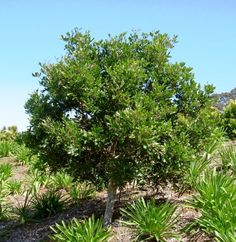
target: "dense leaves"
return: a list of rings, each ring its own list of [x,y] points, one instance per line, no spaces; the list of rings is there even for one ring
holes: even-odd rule
[[[167,35],[156,32],[145,34],[132,33],[128,35],[124,33],[107,39],[98,41],[92,38],[89,32],[83,33],[76,30],[61,37],[65,42],[66,53],[56,64],[41,64],[41,71],[33,75],[40,79],[41,90],[33,93],[25,105],[27,112],[30,116],[30,126],[25,135],[26,143],[45,160],[53,170],[64,168],[74,176],[84,180],[89,180],[96,184],[112,184],[116,187],[123,186],[134,178],[141,177],[152,179],[156,182],[181,177],[194,156],[203,149],[206,141],[215,131],[216,122],[214,117],[209,114],[213,87],[208,85],[201,89],[200,85],[195,82],[192,70],[183,63],[170,63],[170,51],[176,41],[176,37],[171,38]]]

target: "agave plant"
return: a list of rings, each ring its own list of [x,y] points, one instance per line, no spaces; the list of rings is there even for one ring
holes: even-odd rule
[[[50,236],[51,239],[58,242],[63,241],[84,242],[101,242],[110,241],[108,240],[112,237],[112,233],[110,229],[111,228],[104,228],[103,225],[103,220],[101,219],[95,219],[94,215],[91,215],[93,216],[84,221],[79,221],[79,220],[75,218],[67,225],[63,220],[61,225],[57,224],[56,223],[55,227],[51,227],[54,233],[54,235]]]
[[[178,235],[172,230],[177,222],[177,217],[175,214],[176,210],[176,206],[171,204],[167,203],[157,206],[153,200],[147,202],[142,198],[133,203],[128,205],[127,209],[121,209],[121,213],[125,220],[121,222],[135,229],[137,236],[134,240],[140,241],[140,239],[145,239],[150,240],[154,239],[157,241],[166,241],[167,238],[178,238]]]

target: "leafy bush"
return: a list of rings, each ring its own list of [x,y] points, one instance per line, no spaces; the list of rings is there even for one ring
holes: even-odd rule
[[[217,241],[225,242],[228,241],[236,241],[228,238],[236,238],[236,218],[235,214],[236,208],[236,191],[235,180],[229,176],[222,173],[218,173],[214,170],[208,170],[205,174],[203,178],[197,183],[196,188],[198,194],[194,196],[192,201],[188,203],[192,207],[199,210],[201,212],[201,216],[193,223],[187,229],[194,229],[195,225],[202,230],[207,233],[214,236]]]
[[[224,109],[223,115],[223,119],[225,130],[227,134],[230,139],[235,139],[236,137],[236,100],[231,100],[228,104]]]
[[[103,228],[103,223],[102,219],[95,219],[94,215],[92,215],[92,217],[84,221],[80,221],[75,218],[70,222],[67,226],[63,220],[61,225],[57,224],[56,223],[55,227],[51,227],[51,228],[55,234],[49,237],[55,241],[59,242],[62,241],[85,242],[103,242],[108,241],[108,239],[112,237],[112,233],[111,233],[110,229],[107,229]]]
[[[36,219],[45,218],[56,214],[62,211],[64,211],[63,210],[67,204],[67,199],[65,199],[61,193],[53,190],[48,190],[47,192],[40,195],[35,195],[32,200],[32,203],[34,211],[35,211],[34,216]]]
[[[152,200],[147,202],[142,198],[132,204],[128,205],[127,209],[121,209],[121,213],[124,217],[125,221],[121,222],[135,229],[137,234],[136,240],[140,241],[140,239],[145,239],[150,240],[154,239],[157,241],[164,241],[169,238],[177,238],[178,236],[173,230],[174,227],[177,221],[177,217],[174,215],[176,211],[176,207],[174,205],[166,203],[158,206],[156,205],[154,200]]]

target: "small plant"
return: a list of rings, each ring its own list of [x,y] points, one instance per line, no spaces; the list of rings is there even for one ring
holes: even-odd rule
[[[24,224],[32,220],[32,214],[31,203],[32,197],[30,191],[26,191],[24,195],[25,195],[25,198],[23,203],[18,202],[18,206],[13,210],[14,214],[17,216],[18,220],[21,224]]]
[[[236,238],[236,234],[235,230],[236,226],[236,217],[235,213],[236,209],[236,188],[234,179],[227,175],[222,173],[218,173],[214,170],[208,170],[205,174],[202,180],[197,184],[196,189],[198,194],[194,196],[193,200],[189,202],[189,206],[200,211],[202,215],[195,221],[187,226],[186,230],[190,231],[198,228],[206,233],[215,237],[217,241],[225,242],[236,241],[228,238]]]
[[[65,172],[57,172],[56,174],[52,176],[50,180],[49,185],[54,187],[56,190],[65,189],[68,191],[71,187],[73,183],[73,178]]]
[[[21,144],[13,143],[12,147],[11,152],[20,163],[25,165],[30,164],[31,159],[31,155],[32,156],[29,148],[25,147],[25,145]]]
[[[82,199],[87,199],[92,197],[95,196],[96,191],[94,187],[89,184],[85,183],[76,183],[78,182],[74,183],[69,193],[70,196],[73,202],[73,203],[77,203]]]
[[[8,182],[7,180],[6,187],[7,185],[7,190],[8,190],[10,194],[15,194],[20,193],[21,189],[21,185],[22,185],[21,181],[13,180],[9,180]]]
[[[33,216],[37,219],[45,218],[56,214],[62,211],[64,211],[63,210],[67,204],[67,199],[64,199],[62,194],[53,190],[48,190],[47,192],[40,195],[35,195],[32,201],[33,208],[35,212]]]
[[[220,151],[220,155],[222,163],[222,167],[223,171],[227,171],[226,172],[231,169],[234,173],[236,176],[236,151],[234,147],[232,146],[225,148]]]
[[[51,227],[51,228],[55,234],[49,237],[54,241],[58,241],[57,242],[63,241],[84,242],[103,242],[107,241],[112,237],[112,233],[110,229],[106,229],[103,227],[103,223],[102,219],[95,219],[94,215],[92,215],[92,217],[84,221],[80,221],[75,218],[74,218],[67,226],[63,220],[61,225],[57,224],[56,223],[55,227]]]
[[[158,206],[156,205],[154,200],[152,200],[147,202],[142,198],[132,204],[128,205],[127,209],[121,209],[121,213],[125,220],[121,222],[135,229],[137,234],[136,241],[140,241],[140,239],[152,240],[154,239],[157,241],[164,241],[168,238],[178,238],[178,235],[172,231],[177,221],[177,217],[175,215],[176,208],[174,205],[166,203]]]
[[[11,142],[6,140],[2,141],[0,141],[0,157],[5,157],[9,156],[11,148]]]
[[[12,172],[12,166],[9,164],[0,164],[0,181],[6,181],[10,176],[11,178]]]
[[[10,208],[9,204],[6,203],[5,198],[2,193],[1,195],[0,193],[0,221],[2,221],[8,219],[8,218],[10,214]]]

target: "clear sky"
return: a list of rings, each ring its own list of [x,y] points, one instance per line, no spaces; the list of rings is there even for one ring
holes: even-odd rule
[[[197,83],[211,83],[215,86],[217,92],[229,91],[236,87],[236,0],[230,0],[101,0],[0,0],[0,110],[0,127],[12,125],[17,125],[20,130],[25,130],[28,124],[28,119],[23,106],[31,92],[39,87],[38,80],[32,77],[32,73],[39,70],[38,62],[55,62],[57,57],[64,55],[64,47],[60,36],[76,27],[91,31],[92,35],[96,38],[106,38],[109,32],[113,35],[126,31],[138,30],[145,32],[156,30],[173,35],[178,35],[178,43],[172,51],[173,61],[183,61],[193,68]]]

